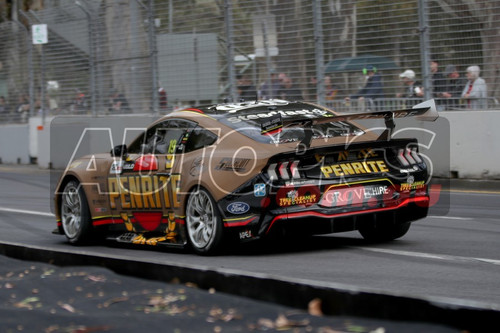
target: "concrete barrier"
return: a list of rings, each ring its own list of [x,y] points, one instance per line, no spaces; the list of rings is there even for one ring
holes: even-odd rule
[[[416,136],[432,164],[434,176],[470,179],[500,179],[500,158],[498,154],[500,142],[500,132],[495,128],[500,122],[500,110],[494,111],[451,111],[441,112],[439,120],[433,123],[419,121],[412,119],[397,119],[396,136]],[[3,163],[29,163],[32,158],[36,157],[41,168],[65,168],[72,156],[76,157],[91,153],[108,152],[112,145],[123,143],[124,128],[144,128],[154,120],[150,115],[134,115],[118,117],[59,117],[52,119],[47,119],[43,129],[34,130],[39,124],[39,120],[30,120],[29,125],[0,125],[0,158]],[[139,131],[129,131],[126,140],[131,140]],[[423,147],[430,142],[433,144],[428,148]],[[377,126],[384,126],[381,122]],[[86,132],[86,128],[91,130]]]
[[[29,124],[10,124],[8,125],[0,125],[0,159],[1,163],[16,164],[27,164],[31,162],[29,151]]]

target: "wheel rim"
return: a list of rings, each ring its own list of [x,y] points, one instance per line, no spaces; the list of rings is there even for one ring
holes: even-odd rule
[[[72,238],[76,237],[81,227],[81,198],[77,187],[73,184],[68,184],[65,189],[62,197],[61,214],[63,230],[68,238]]]
[[[213,240],[215,233],[217,218],[211,199],[205,191],[199,191],[194,193],[189,197],[188,202],[186,216],[186,221],[188,233],[193,246],[199,249],[207,247]]]

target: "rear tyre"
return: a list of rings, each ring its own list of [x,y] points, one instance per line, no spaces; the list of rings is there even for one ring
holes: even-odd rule
[[[63,232],[70,243],[75,244],[83,244],[90,241],[92,232],[92,223],[88,203],[83,189],[78,181],[72,180],[67,183],[64,189],[61,199],[60,212]]]
[[[401,237],[405,235],[409,230],[411,223],[409,222],[398,224],[384,224],[364,226],[359,229],[360,233],[365,240],[377,242],[390,241]]]
[[[215,202],[209,193],[205,190],[201,188],[196,191],[191,193],[188,199],[186,207],[186,226],[188,238],[193,250],[198,254],[207,255],[215,254],[219,250],[223,234],[223,227],[221,217]]]

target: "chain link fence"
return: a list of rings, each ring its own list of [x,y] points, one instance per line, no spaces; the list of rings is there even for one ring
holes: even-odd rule
[[[26,121],[29,116],[138,113],[163,114],[182,107],[200,104],[268,98],[314,101],[347,112],[406,107],[426,98],[436,98],[440,110],[498,109],[500,57],[500,38],[496,32],[500,27],[500,2],[493,0],[418,0],[400,1],[378,0],[364,1],[342,0],[109,0],[45,0],[43,9],[18,12],[0,24],[0,117],[1,123]],[[48,43],[34,45],[32,35],[33,25],[46,24],[48,28]],[[470,87],[467,76],[479,76]],[[466,74],[468,67],[478,66]]]

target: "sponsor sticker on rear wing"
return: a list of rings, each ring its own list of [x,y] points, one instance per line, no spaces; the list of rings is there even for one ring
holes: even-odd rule
[[[305,131],[310,133],[313,125],[335,122],[341,122],[366,119],[385,119],[386,129],[378,139],[379,141],[384,140],[390,140],[392,132],[395,127],[394,119],[399,118],[414,117],[418,120],[427,121],[436,121],[439,115],[435,106],[435,101],[431,99],[408,109],[369,112],[363,113],[358,113],[339,115],[334,115],[329,117],[325,117],[290,119],[290,120],[273,117],[274,121],[272,125],[268,119],[262,124],[262,134],[270,134],[273,127],[281,128],[285,126],[304,127]],[[309,147],[312,138],[312,134],[305,136],[301,143]]]
[[[377,111],[371,112],[340,115],[329,117],[310,118],[287,120],[283,120],[283,125],[285,126],[302,125],[312,123],[312,125],[324,123],[356,120],[365,119],[388,119],[412,117],[416,117],[416,119],[424,121],[434,121],[438,119],[439,115],[436,109],[434,100],[432,99],[414,106],[412,108],[406,109],[383,111]]]

